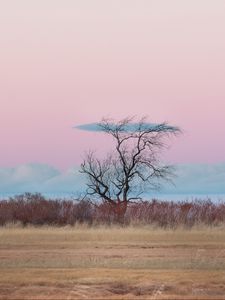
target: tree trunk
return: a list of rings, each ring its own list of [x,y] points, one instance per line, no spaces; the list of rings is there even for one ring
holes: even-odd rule
[[[115,218],[116,222],[120,224],[124,224],[125,212],[126,214],[127,206],[127,201],[123,201],[125,202],[120,202],[116,203],[116,204],[113,210],[114,210]]]

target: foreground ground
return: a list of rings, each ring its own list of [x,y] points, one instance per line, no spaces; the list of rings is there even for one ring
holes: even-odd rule
[[[207,228],[187,230],[163,230],[146,227],[138,228],[87,228],[83,227],[65,228],[45,228],[0,228],[0,299],[133,299],[225,299],[225,232],[223,228],[211,229]]]

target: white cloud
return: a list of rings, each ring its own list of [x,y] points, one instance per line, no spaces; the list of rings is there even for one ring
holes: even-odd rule
[[[79,173],[79,167],[75,167],[63,172],[60,171],[48,165],[38,164],[28,164],[24,165],[21,165],[14,168],[0,168],[0,194],[3,195],[7,193],[10,194],[16,194],[26,192],[38,192],[57,195],[69,195],[78,194],[85,189],[85,179],[83,175]],[[162,189],[161,194],[201,194],[205,195],[216,194],[225,194],[225,163],[219,164],[193,164],[177,165],[176,170],[177,177],[174,180],[175,186],[167,185]]]
[[[221,163],[219,164],[181,164],[176,166],[176,173],[177,177],[174,179],[175,187],[168,186],[163,190],[167,193],[184,194],[225,194],[225,163]]]
[[[0,193],[16,193],[28,191],[32,191],[31,192],[40,190],[42,185],[48,180],[55,177],[60,175],[60,171],[50,166],[42,164],[27,164],[23,165],[20,165],[16,167],[12,168],[0,168]]]
[[[71,194],[75,193],[75,194],[79,193],[85,189],[85,181],[84,176],[83,176],[79,173],[79,169],[78,167],[74,167],[74,168],[69,169],[66,171],[61,173],[57,176],[52,177],[45,181],[42,187],[43,191],[43,192],[50,193],[58,193],[63,194],[63,193],[67,194],[67,193]]]

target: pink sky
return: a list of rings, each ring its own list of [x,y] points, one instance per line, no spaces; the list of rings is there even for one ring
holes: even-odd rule
[[[153,0],[41,0],[37,1],[23,0],[9,0],[0,2],[0,137],[1,141],[0,158],[0,167],[9,166],[32,162],[47,163],[63,169],[80,163],[83,152],[90,148],[106,148],[106,141],[102,134],[85,132],[73,129],[74,125],[99,121],[104,115],[119,118],[129,115],[149,115],[150,121],[157,122],[167,121],[182,128],[185,134],[175,142],[165,158],[172,162],[202,162],[211,163],[225,161],[225,0],[219,0]]]

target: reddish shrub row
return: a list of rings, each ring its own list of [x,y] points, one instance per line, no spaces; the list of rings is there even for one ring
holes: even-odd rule
[[[78,203],[71,200],[62,200],[58,199],[52,200],[48,200],[38,193],[34,194],[26,193],[25,194],[16,196],[8,200],[4,200],[0,201],[0,225],[4,225],[7,223],[21,222],[24,225],[30,224],[37,225],[42,225],[46,224],[53,225],[63,225],[70,224],[72,225],[76,222],[88,222],[92,221],[92,208],[90,204],[86,201],[82,201]]]
[[[129,222],[141,222],[149,224],[153,224],[157,225],[161,227],[176,227],[182,225],[182,226],[191,227],[195,225],[201,224],[210,225],[218,225],[225,222],[225,203],[214,203],[210,200],[197,200],[190,202],[185,201],[181,202],[171,202],[152,200],[152,201],[139,204],[132,205],[129,210],[127,216]]]
[[[8,200],[4,200],[0,201],[0,225],[4,225],[8,223],[13,223],[20,222],[24,225],[30,224],[35,225],[65,225],[69,224],[72,225],[78,222],[92,224],[110,224],[115,221],[115,217],[112,213],[110,206],[105,203],[101,203],[97,205],[93,205],[88,200],[83,200],[79,202],[71,200],[55,199],[47,199],[40,194],[35,194],[25,193],[25,194],[13,197]],[[125,217],[125,224],[153,224],[162,227],[170,227],[174,228],[180,225],[190,227],[198,224],[217,225],[225,222],[225,203],[214,203],[209,200],[197,200],[190,202],[172,202],[153,200],[129,205]]]

